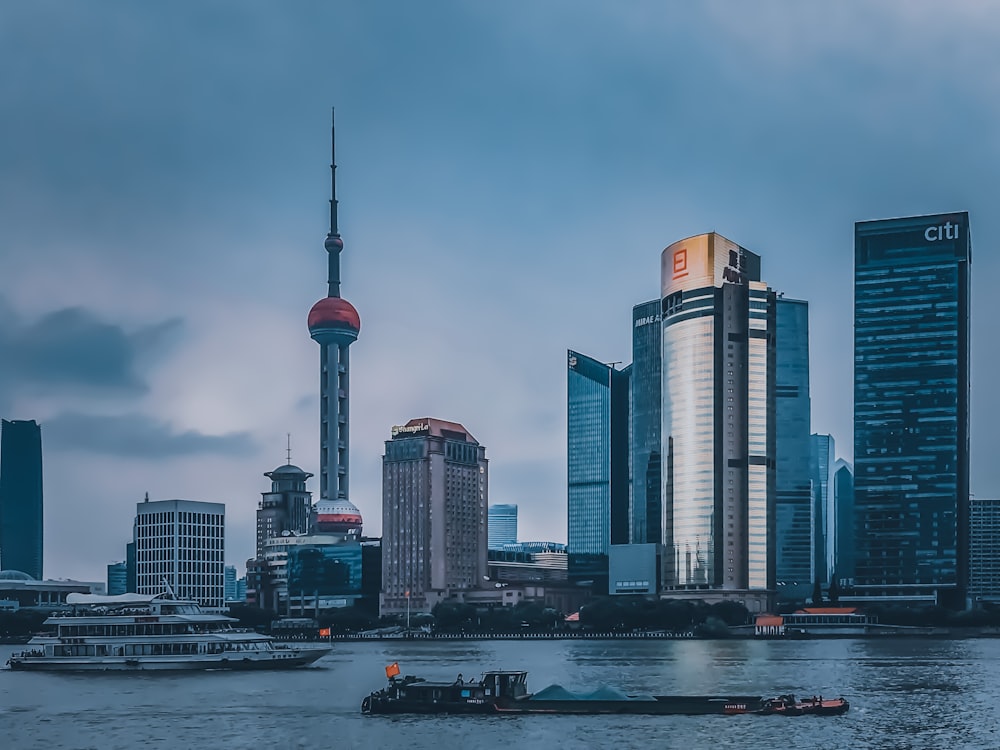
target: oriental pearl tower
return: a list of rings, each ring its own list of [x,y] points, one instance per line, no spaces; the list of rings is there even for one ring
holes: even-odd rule
[[[340,255],[344,245],[338,230],[335,151],[335,125],[331,126],[331,176],[330,229],[324,243],[328,256],[328,295],[314,304],[308,315],[310,337],[320,345],[320,411],[321,423],[320,446],[320,500],[315,506],[315,531],[361,535],[362,518],[358,508],[349,501],[349,347],[357,338],[360,328],[360,317],[352,304],[340,296]]]

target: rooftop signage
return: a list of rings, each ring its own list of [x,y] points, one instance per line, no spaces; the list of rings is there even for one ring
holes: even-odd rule
[[[413,425],[396,425],[391,428],[391,435],[393,438],[400,434],[409,434],[429,431],[429,424],[425,423]]]

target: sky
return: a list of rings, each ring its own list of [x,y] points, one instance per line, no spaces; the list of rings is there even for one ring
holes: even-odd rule
[[[1000,319],[1000,296],[991,293],[1000,223],[995,204],[1000,162],[1000,6],[993,2],[849,1],[834,3],[544,0],[540,2],[51,2],[0,4],[0,416],[43,425],[46,577],[104,580],[106,564],[123,559],[137,501],[178,498],[223,502],[227,505],[227,562],[242,569],[254,550],[254,514],[269,471],[284,463],[289,433],[292,463],[318,474],[318,347],[308,336],[306,313],[326,291],[331,106],[336,108],[343,294],[361,313],[362,332],[351,350],[351,496],[372,536],[381,530],[381,457],[392,426],[428,416],[460,422],[487,448],[490,503],[518,503],[520,539],[566,541],[566,349],[609,361],[631,361],[631,305],[659,296],[659,254],[666,244],[714,230],[762,256],[762,277],[773,289],[810,303],[812,431],[834,434],[838,456],[852,459],[853,225],[860,220],[968,210],[973,238],[972,345],[972,492],[1000,496],[1000,468],[991,448],[1000,395],[990,384],[999,363],[990,321]]]

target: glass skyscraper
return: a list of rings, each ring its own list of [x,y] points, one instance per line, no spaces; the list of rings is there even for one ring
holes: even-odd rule
[[[502,549],[505,544],[515,544],[517,540],[518,506],[514,504],[495,504],[488,507],[488,549],[495,550]]]
[[[812,496],[810,476],[810,394],[807,302],[779,297],[776,306],[776,384],[775,389],[776,461],[775,484],[776,546],[776,575],[779,594],[785,593],[792,598],[807,597],[812,590]]]
[[[611,366],[571,350],[568,354],[567,424],[568,488],[568,577],[576,582],[593,581],[593,591],[607,593],[608,559],[610,544],[627,544],[629,540],[628,434],[629,424],[629,370],[620,371]]]
[[[630,386],[631,452],[631,496],[630,505],[631,543],[661,543],[670,548],[669,537],[664,540],[663,529],[670,529],[670,519],[663,520],[661,457],[662,356],[661,352],[660,299],[633,306],[632,368]]]
[[[996,543],[1000,535],[1000,499],[970,498],[969,520],[970,554],[969,598],[979,606],[1000,602],[1000,546]]]
[[[967,212],[862,222],[855,224],[855,359],[854,382],[855,502],[857,522],[856,592],[873,597],[935,598],[947,606],[964,607],[968,574],[969,434],[969,338],[971,243]]]
[[[830,565],[831,579],[836,578],[841,585],[853,586],[854,582],[855,551],[854,516],[854,476],[852,466],[840,458],[835,464],[833,473],[835,518],[833,540],[833,555]]]
[[[43,522],[42,455],[40,427],[34,420],[3,420],[0,424],[0,569],[21,571],[40,581],[43,577]]]
[[[835,442],[833,436],[828,434],[812,434],[811,439],[810,472],[813,496],[812,513],[812,580],[829,583],[828,550],[832,549],[835,520],[832,509],[832,472],[835,461]]]
[[[775,295],[760,279],[760,257],[713,232],[671,244],[661,254],[662,378],[662,414],[661,453],[663,457],[664,507],[672,510],[672,549],[663,550],[663,579],[665,588],[688,589],[768,590],[774,588],[775,372]]]

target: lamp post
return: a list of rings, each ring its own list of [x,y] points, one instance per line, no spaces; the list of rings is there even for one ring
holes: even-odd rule
[[[410,591],[408,588],[405,592],[406,604],[406,632],[409,636],[410,628]]]

